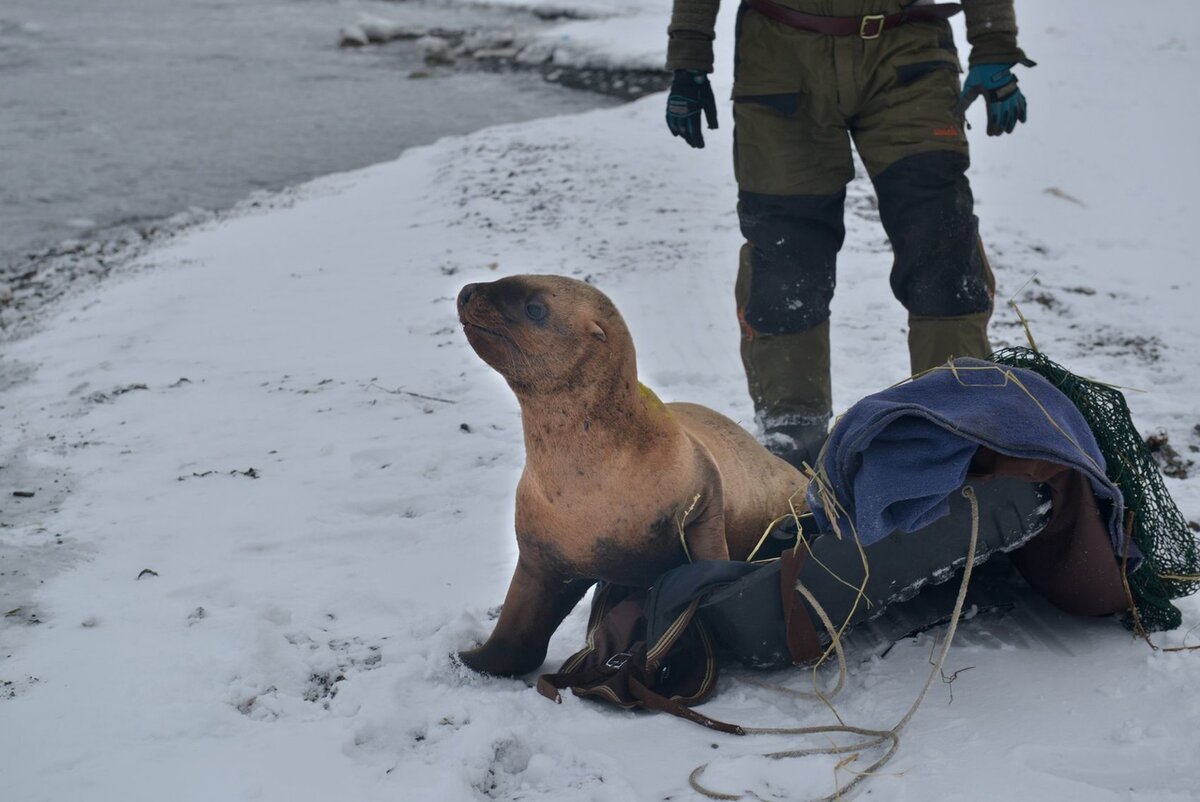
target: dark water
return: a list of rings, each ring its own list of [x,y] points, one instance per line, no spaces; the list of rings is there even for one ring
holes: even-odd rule
[[[530,17],[367,0],[3,0],[0,4],[0,268],[16,262],[25,253],[69,238],[86,237],[117,224],[137,224],[191,208],[227,208],[256,189],[275,189],[320,175],[389,160],[408,147],[493,124],[588,109],[614,101],[544,83],[538,76],[434,71],[430,78],[412,79],[410,73],[424,69],[413,46],[402,42],[352,51],[338,48],[338,30],[366,13],[416,25],[522,28],[543,24]]]

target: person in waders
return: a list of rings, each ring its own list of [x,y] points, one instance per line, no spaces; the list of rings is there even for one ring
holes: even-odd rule
[[[794,465],[815,464],[832,416],[829,319],[837,254],[844,240],[843,204],[854,169],[850,145],[852,139],[878,195],[880,217],[895,254],[889,283],[908,313],[911,370],[915,375],[955,357],[986,357],[991,351],[986,330],[993,306],[994,281],[981,243],[966,171],[969,164],[964,114],[970,102],[981,93],[987,101],[988,135],[1007,133],[1026,118],[1026,102],[1010,69],[1017,64],[1033,66],[1018,46],[1013,0],[965,0],[960,4],[899,0],[744,0],[737,10],[733,99],[735,176],[739,187],[738,213],[744,238],[735,291],[742,332],[741,353],[753,402],[769,448]],[[714,27],[720,0],[674,0],[666,66],[675,72],[665,115],[671,132],[698,148],[704,145],[700,116],[703,111],[709,128],[717,128],[715,100],[707,76],[713,70]],[[971,48],[969,73],[960,90],[959,61],[948,18],[963,9]]]

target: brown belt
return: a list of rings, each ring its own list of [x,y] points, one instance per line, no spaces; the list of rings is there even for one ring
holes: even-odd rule
[[[943,3],[931,5],[909,6],[897,13],[847,17],[815,15],[803,13],[769,0],[744,0],[750,8],[782,24],[799,29],[834,36],[858,36],[865,40],[876,39],[886,30],[910,22],[947,19],[962,10],[960,3]]]

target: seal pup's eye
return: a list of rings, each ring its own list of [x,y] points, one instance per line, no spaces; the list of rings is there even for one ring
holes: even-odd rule
[[[526,315],[532,320],[536,321],[540,321],[546,318],[548,312],[547,308],[544,304],[536,302],[528,302],[525,308]]]

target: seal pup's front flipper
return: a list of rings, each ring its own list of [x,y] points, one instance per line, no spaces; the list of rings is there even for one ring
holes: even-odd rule
[[[495,629],[482,646],[458,653],[459,659],[468,667],[476,671],[499,676],[514,676],[529,673],[539,668],[544,662],[550,638],[559,625],[594,583],[591,579],[566,578],[544,570],[523,556],[518,561]]]

